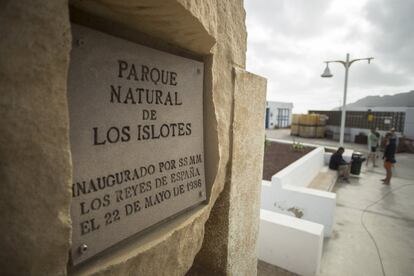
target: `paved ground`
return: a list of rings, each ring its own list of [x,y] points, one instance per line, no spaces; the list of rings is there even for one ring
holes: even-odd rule
[[[334,190],[337,195],[336,221],[333,230],[333,236],[329,239],[325,239],[320,275],[363,275],[370,276],[383,275],[380,260],[373,241],[360,222],[364,211],[363,221],[377,244],[384,267],[385,275],[414,275],[414,183],[413,179],[414,155],[406,154],[397,154],[398,163],[396,167],[397,177],[393,178],[391,186],[384,186],[380,180],[385,176],[382,168],[365,168],[359,177],[352,178],[350,184],[337,183]]]
[[[395,276],[414,275],[414,154],[397,154],[396,159],[395,175],[390,186],[383,185],[380,180],[384,177],[384,170],[382,166],[375,168],[365,168],[365,162],[360,177],[353,177],[350,184],[337,183],[334,189],[337,195],[337,204],[334,229],[332,237],[325,240],[320,272],[317,276],[359,276],[376,276],[380,275]],[[310,139],[298,138],[300,142],[313,144],[337,146],[337,142],[320,139]],[[281,131],[271,131],[267,133],[267,137],[290,140],[292,139],[285,130]],[[377,252],[376,247],[370,236],[361,223],[362,216],[365,225],[375,240],[381,256],[385,274],[382,271],[380,258]],[[259,275],[288,275],[279,273],[276,269],[272,272],[271,268],[266,267],[266,274],[263,274],[263,267],[259,266]],[[345,147],[361,151],[366,151],[366,145],[345,144]]]
[[[300,276],[296,274],[280,268],[259,260],[258,263],[258,271],[257,276],[270,276],[274,275],[281,276]]]

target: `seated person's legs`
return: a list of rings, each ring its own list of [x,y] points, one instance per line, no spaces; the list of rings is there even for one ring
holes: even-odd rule
[[[340,177],[341,175],[344,179],[348,179],[350,174],[350,165],[340,165],[338,168],[338,173]]]

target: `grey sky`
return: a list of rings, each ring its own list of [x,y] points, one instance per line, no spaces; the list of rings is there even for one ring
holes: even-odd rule
[[[331,64],[330,68],[335,77],[323,80],[320,76],[324,68],[323,60],[344,59],[348,51],[352,58],[365,57],[376,57],[370,65],[362,61],[353,64],[350,70],[348,97],[348,103],[369,95],[387,95],[414,90],[414,24],[411,19],[414,12],[414,0],[245,0],[245,7],[247,15],[248,44],[247,61],[247,69],[268,78],[268,100],[293,102],[295,106],[294,112],[305,112],[310,109],[330,109],[342,104],[344,77],[344,67],[339,64]]]

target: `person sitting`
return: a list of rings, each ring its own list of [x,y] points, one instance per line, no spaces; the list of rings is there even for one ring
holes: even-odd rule
[[[348,163],[344,160],[342,156],[344,152],[344,148],[343,147],[339,147],[337,151],[331,156],[329,164],[329,168],[333,170],[337,170],[340,177],[342,177],[345,182],[349,183],[350,165],[350,163]]]

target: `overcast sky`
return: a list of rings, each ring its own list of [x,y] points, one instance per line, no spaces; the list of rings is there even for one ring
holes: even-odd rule
[[[267,100],[294,102],[294,113],[303,113],[310,109],[330,109],[342,105],[344,78],[344,67],[337,63],[329,64],[334,78],[320,78],[325,67],[324,60],[345,60],[348,51],[352,58],[375,57],[369,66],[365,60],[353,63],[350,70],[347,103],[353,102],[368,95],[387,95],[414,90],[414,0],[245,0],[245,7],[247,15],[248,46],[247,57],[247,69],[251,72],[264,76],[268,79]]]

